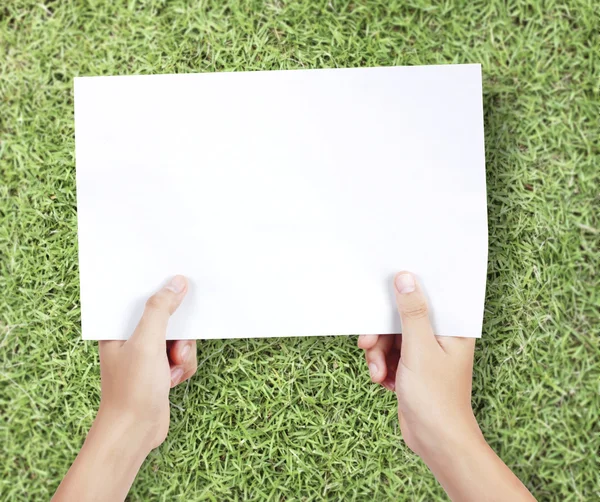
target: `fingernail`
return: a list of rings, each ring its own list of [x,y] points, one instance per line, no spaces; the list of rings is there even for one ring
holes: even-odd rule
[[[400,294],[406,294],[411,293],[415,291],[415,284],[414,277],[409,273],[402,273],[397,276],[395,280],[395,284],[396,288]]]
[[[190,350],[190,346],[189,344],[185,344],[181,352],[181,356],[182,360],[186,361],[189,355]]]
[[[173,277],[169,284],[164,287],[167,289],[177,294],[182,292],[185,288],[186,282],[183,276],[179,275],[176,275],[178,276]]]
[[[372,362],[368,365],[370,373],[371,379],[373,379],[377,376],[378,368],[376,364]]]
[[[178,367],[171,370],[171,381],[172,385],[177,385],[181,379],[183,375],[183,369],[182,369]]]

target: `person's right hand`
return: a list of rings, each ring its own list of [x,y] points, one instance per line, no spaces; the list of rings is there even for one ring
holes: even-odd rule
[[[357,344],[364,350],[372,380],[395,392],[398,398],[398,413],[402,435],[407,445],[427,462],[428,457],[445,445],[449,446],[456,440],[460,442],[466,433],[471,437],[481,435],[471,407],[471,391],[473,360],[475,340],[470,338],[435,337],[429,318],[427,301],[419,285],[411,273],[402,271],[395,277],[394,284],[397,305],[402,325],[402,335],[361,335]]]
[[[394,284],[397,305],[402,324],[402,335],[375,335],[359,337],[359,347],[364,348],[372,380],[396,392],[398,399],[398,413],[402,435],[407,445],[423,459],[452,500],[529,501],[534,500],[526,488],[485,442],[474,416],[471,405],[472,370],[475,340],[467,338],[435,337],[429,318],[427,302],[419,285],[411,273],[402,271],[395,277]]]

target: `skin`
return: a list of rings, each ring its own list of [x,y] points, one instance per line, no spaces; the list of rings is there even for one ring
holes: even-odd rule
[[[395,296],[403,331],[402,335],[364,335],[359,337],[358,346],[364,350],[372,380],[395,392],[398,399],[398,414],[402,435],[407,446],[425,462],[453,501],[528,501],[535,500],[526,488],[486,443],[475,419],[471,405],[472,375],[475,340],[466,338],[435,337],[429,318],[427,300],[415,278],[410,272],[400,272],[394,279]]]
[[[412,274],[403,271],[395,277],[394,285],[403,331],[402,335],[362,335],[357,344],[364,350],[372,380],[397,394],[399,419],[404,441],[424,461],[452,499],[458,501],[526,501],[535,499],[485,442],[471,408],[471,390],[474,344],[473,339],[434,336],[424,295]],[[171,282],[148,300],[143,316],[130,339],[126,341],[103,341],[99,343],[102,397],[98,413],[80,452],[55,494],[53,501],[87,501],[124,500],[146,456],[165,440],[169,426],[169,389],[193,376],[197,368],[195,341],[166,342],[166,329],[169,318],[182,302],[187,290],[185,277],[175,276]]]
[[[124,500],[146,456],[164,441],[168,432],[170,417],[169,390],[192,376],[197,370],[196,342],[192,340],[166,342],[166,331],[168,320],[181,303],[187,291],[187,282],[183,276],[175,276],[171,283],[152,296],[147,302],[142,318],[130,339],[126,341],[99,341],[101,380],[101,402],[98,413],[80,452],[54,496],[53,501],[87,501]]]

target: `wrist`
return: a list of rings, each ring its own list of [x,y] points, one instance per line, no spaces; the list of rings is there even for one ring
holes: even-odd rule
[[[450,466],[456,462],[457,458],[468,458],[477,455],[488,446],[474,417],[471,419],[447,423],[447,427],[440,431],[428,441],[421,457],[428,467],[435,473],[440,470],[447,471]]]
[[[436,451],[431,451],[423,459],[437,480],[442,486],[451,500],[480,500],[482,494],[486,493],[489,500],[534,500],[531,495],[519,480],[506,466],[490,447],[478,429],[471,428],[448,438]]]
[[[420,450],[418,453],[424,462],[431,468],[439,464],[444,464],[454,461],[457,455],[468,455],[473,451],[479,448],[483,445],[487,445],[475,418],[473,414],[469,413],[468,415],[459,417],[455,419],[446,418],[443,424],[439,424],[430,430],[420,434]]]
[[[83,501],[90,500],[124,500],[148,452],[145,434],[135,427],[135,421],[122,414],[116,414],[102,405],[77,458],[56,493],[55,499],[68,501],[73,500]]]
[[[96,443],[101,443],[107,452],[118,452],[124,459],[128,459],[132,462],[141,464],[151,450],[152,431],[137,422],[135,418],[131,414],[114,410],[109,407],[101,405],[88,436],[88,440],[92,440]]]

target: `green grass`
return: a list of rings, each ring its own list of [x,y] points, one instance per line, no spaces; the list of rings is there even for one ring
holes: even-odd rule
[[[6,0],[0,6],[0,356],[0,500],[45,500],[52,494],[80,447],[99,402],[97,345],[81,341],[77,259],[72,78],[79,75],[137,74],[482,62],[483,68],[490,239],[489,269],[484,335],[477,347],[473,402],[488,442],[540,500],[600,500],[600,280],[600,162],[600,21],[594,1],[499,1],[460,2],[386,1],[284,1],[120,2],[71,0],[49,2]],[[325,338],[211,341],[199,343],[200,368],[194,380],[172,392],[172,426],[167,442],[147,459],[131,491],[130,500],[353,500],[433,500],[444,495],[426,468],[401,442],[393,395],[371,384],[354,336]]]

